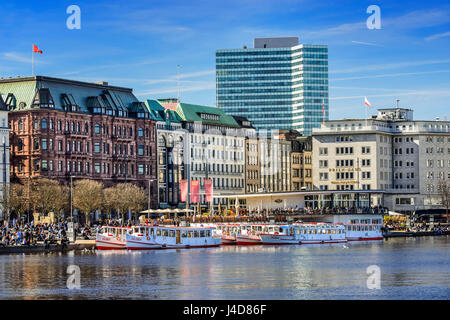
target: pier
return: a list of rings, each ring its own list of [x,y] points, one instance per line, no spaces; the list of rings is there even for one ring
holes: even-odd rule
[[[91,250],[95,249],[95,240],[77,240],[76,242],[67,244],[66,247],[60,244],[56,244],[46,245],[42,243],[39,243],[35,245],[22,245],[4,246],[0,246],[0,254],[24,254],[39,253],[62,252],[66,252],[74,250],[85,250],[83,249]]]

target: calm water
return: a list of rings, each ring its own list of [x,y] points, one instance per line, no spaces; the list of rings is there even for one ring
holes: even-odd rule
[[[391,239],[374,243],[353,243],[333,245],[304,245],[288,247],[227,247],[203,249],[132,252],[90,252],[0,256],[0,299],[196,299],[448,299],[450,295],[450,236]],[[366,285],[367,278],[366,269],[369,265],[378,265],[381,270],[381,290],[368,289]],[[67,267],[73,264],[79,266],[81,271],[81,290],[67,290]]]

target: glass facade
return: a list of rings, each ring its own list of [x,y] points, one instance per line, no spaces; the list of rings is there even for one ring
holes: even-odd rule
[[[257,130],[295,129],[306,135],[311,134],[312,128],[320,126],[320,122],[324,120],[322,103],[325,102],[325,120],[328,120],[328,47],[323,45],[309,45],[303,44],[288,48],[262,48],[217,50],[216,55],[216,74],[217,106],[229,114],[248,118]]]

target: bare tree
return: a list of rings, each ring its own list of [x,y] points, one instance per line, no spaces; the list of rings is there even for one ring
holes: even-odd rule
[[[443,180],[438,183],[438,194],[439,194],[442,205],[445,209],[446,210],[447,224],[449,223],[449,219],[448,214],[449,216],[450,200],[450,184],[448,180]]]
[[[92,180],[84,179],[76,182],[73,191],[73,203],[74,207],[85,214],[86,220],[86,224],[90,226],[90,214],[97,210],[102,208],[103,204],[103,184],[99,182]]]
[[[143,210],[148,202],[148,198],[146,192],[141,188],[133,184],[129,183],[123,183],[117,184],[114,188],[116,197],[116,201],[115,205],[120,212],[122,217],[123,223],[125,215],[128,211],[136,214],[136,219],[139,212]]]
[[[104,190],[104,202],[103,206],[107,213],[110,213],[117,210],[118,208],[118,202],[117,191],[115,187],[110,187],[105,189]]]
[[[5,220],[9,221],[12,212],[15,212],[19,218],[27,209],[27,205],[24,199],[26,192],[25,188],[23,185],[12,183],[8,184],[5,184],[2,189],[0,200],[0,206],[2,207],[3,213]]]
[[[58,220],[60,216],[62,211],[68,208],[69,204],[69,198],[68,189],[66,186],[62,186],[58,181],[44,178],[36,180],[36,186],[33,188],[36,193],[35,197],[37,200],[35,206],[41,213],[46,213],[53,212]]]

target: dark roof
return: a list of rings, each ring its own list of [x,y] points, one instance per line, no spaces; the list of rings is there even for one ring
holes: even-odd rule
[[[236,116],[232,115],[232,116],[239,125],[243,128],[255,129],[252,124],[248,118],[241,116]]]
[[[139,101],[132,92],[133,89],[107,85],[106,83],[94,83],[55,78],[43,76],[36,76],[32,77],[22,77],[16,78],[0,79],[0,95],[6,102],[8,95],[13,96],[15,107],[8,105],[9,111],[14,111],[23,110],[31,109],[35,98],[46,100],[45,95],[37,94],[42,88],[54,106],[55,110],[64,110],[64,99],[79,106],[78,112],[89,113],[88,106],[95,104],[102,104],[97,100],[104,95],[105,105],[110,105],[114,110],[126,108],[130,112],[134,103]]]

